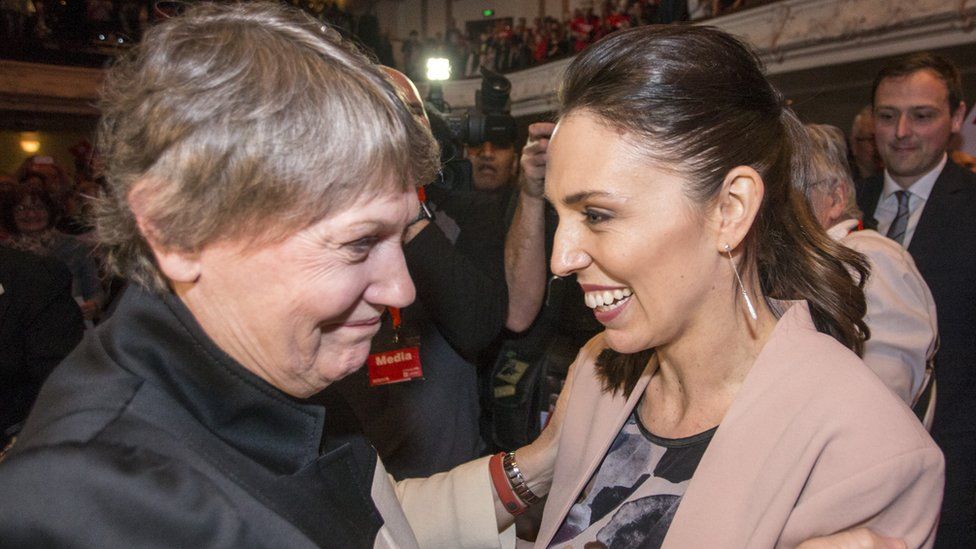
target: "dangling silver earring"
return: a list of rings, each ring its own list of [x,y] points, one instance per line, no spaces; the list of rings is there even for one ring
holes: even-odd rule
[[[749,314],[754,321],[757,320],[757,314],[748,293],[743,284],[734,261],[731,254],[731,249],[729,245],[725,243],[725,250],[728,255],[733,271],[735,277],[740,287],[741,294],[747,306]]]

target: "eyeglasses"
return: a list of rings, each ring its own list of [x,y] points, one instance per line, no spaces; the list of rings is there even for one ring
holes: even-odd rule
[[[47,208],[42,205],[17,205],[14,210],[17,212],[38,211],[47,211]]]

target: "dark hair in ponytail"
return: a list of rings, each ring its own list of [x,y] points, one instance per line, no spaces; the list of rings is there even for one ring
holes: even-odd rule
[[[834,242],[818,224],[801,192],[791,183],[806,179],[808,139],[805,129],[762,73],[760,61],[747,47],[733,37],[714,28],[695,26],[644,26],[614,33],[581,53],[568,68],[561,91],[560,117],[583,111],[631,135],[650,161],[678,170],[687,179],[685,193],[700,205],[708,205],[716,196],[728,171],[737,166],[750,166],[762,176],[766,190],[758,215],[746,238],[741,267],[747,271],[756,270],[763,294],[773,299],[807,299],[816,328],[860,354],[868,330],[863,320],[865,304],[862,288],[868,274],[867,263],[861,255]],[[606,389],[629,394],[654,350],[625,355],[606,349],[596,361]]]

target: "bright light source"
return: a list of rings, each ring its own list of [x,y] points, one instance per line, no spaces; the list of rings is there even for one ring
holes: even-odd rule
[[[489,9],[483,9],[481,14],[485,17],[492,17],[495,13],[494,9],[493,9],[487,8]]]
[[[40,149],[40,143],[38,134],[35,132],[23,132],[20,136],[20,147],[25,153],[32,154],[37,153]]]
[[[427,71],[427,79],[431,81],[441,81],[450,79],[451,70],[450,61],[446,58],[429,58],[426,63]]]

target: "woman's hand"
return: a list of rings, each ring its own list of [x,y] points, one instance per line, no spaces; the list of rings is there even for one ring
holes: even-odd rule
[[[906,549],[906,543],[901,540],[880,535],[867,528],[850,529],[833,535],[809,539],[798,546],[797,549]]]

